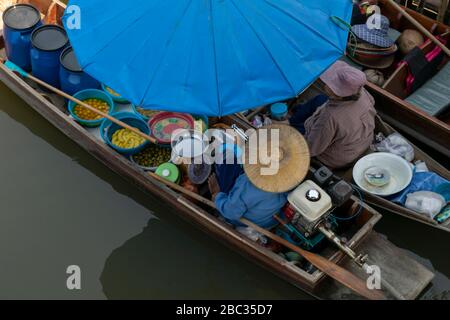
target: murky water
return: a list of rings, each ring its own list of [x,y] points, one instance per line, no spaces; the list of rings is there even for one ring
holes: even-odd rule
[[[305,299],[309,297],[297,289],[239,256],[177,217],[170,207],[151,196],[145,194],[113,173],[53,127],[4,86],[0,84],[0,283],[0,299],[24,298],[29,299],[108,299],[126,298],[149,299],[180,298],[287,299]],[[438,271],[434,289],[428,298],[450,298],[447,292],[450,288],[450,235],[392,215],[387,215],[376,229],[388,235],[391,241],[419,256],[426,265]],[[82,269],[82,291],[69,291],[66,286],[66,267],[77,264]]]

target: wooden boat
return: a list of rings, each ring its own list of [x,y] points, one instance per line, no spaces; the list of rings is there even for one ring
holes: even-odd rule
[[[382,197],[365,192],[363,192],[365,201],[373,205],[408,218],[444,231],[450,232],[450,220],[440,224],[436,221],[426,216],[422,215],[404,207],[394,203]],[[450,172],[411,142],[408,142],[414,147],[415,153],[415,161],[422,161],[426,163],[430,171],[434,172],[447,179],[450,180]],[[376,132],[381,133],[386,137],[396,132],[391,126],[379,118],[378,117]],[[343,177],[350,182],[352,181],[352,169],[347,169],[335,173]]]
[[[388,211],[436,228],[445,231],[450,232],[450,219],[441,224],[430,218],[408,209],[379,196],[373,195],[363,191],[364,201],[370,204]],[[426,163],[429,170],[438,174],[444,178],[450,181],[450,171],[410,141],[408,141],[414,149],[415,157],[414,162],[418,161],[422,161]],[[314,84],[302,93],[298,98],[288,101],[288,105],[292,106],[302,102],[307,101],[321,93]],[[386,137],[396,132],[398,132],[381,118],[383,117],[377,117],[377,126],[375,130],[376,134],[381,133]],[[239,123],[243,128],[248,129],[252,127],[248,120],[252,120],[256,113],[254,112],[250,114],[250,119],[238,116],[233,116],[233,121]],[[336,174],[349,182],[353,182],[352,173],[352,168],[348,168],[350,169],[337,171]],[[260,108],[255,111],[265,112],[266,108]],[[376,106],[377,110],[379,107],[377,104]]]
[[[273,252],[243,236],[230,226],[219,219],[215,213],[191,201],[156,181],[126,158],[112,150],[98,138],[98,133],[80,126],[68,114],[63,100],[48,93],[44,93],[36,86],[27,82],[0,63],[0,80],[5,84],[52,124],[116,173],[122,176],[146,192],[156,195],[163,201],[177,210],[179,215],[213,237],[270,271],[315,297],[322,299],[359,299],[359,296],[352,295],[344,288],[327,277],[320,271],[306,271],[303,267],[289,262]],[[394,285],[407,299],[417,299],[434,277],[433,273],[411,258],[409,254],[395,246],[377,233],[373,229],[381,217],[374,209],[354,198],[339,210],[350,214],[361,207],[362,213],[345,235],[350,246],[356,250],[369,253],[379,267],[384,271],[383,275],[387,281]],[[345,259],[344,255],[331,244],[327,244],[318,253],[331,261],[344,264],[362,278],[364,273]],[[58,1],[42,0],[28,0],[33,4],[37,5],[44,15],[56,13],[57,22],[65,6]],[[0,43],[0,55],[4,57],[3,42],[1,38]]]
[[[450,109],[436,116],[433,116],[414,105],[406,101],[405,81],[407,74],[407,67],[403,65],[397,68],[390,68],[384,71],[385,75],[386,81],[382,87],[372,84],[367,85],[368,89],[377,101],[377,109],[385,121],[418,140],[445,155],[450,157]],[[391,20],[391,27],[399,31],[407,29],[412,29],[417,30],[417,28],[406,19],[390,4],[383,0],[380,1],[381,13]],[[407,12],[417,20],[422,25],[434,35],[442,35],[446,34],[449,38],[450,27],[422,15],[413,10],[407,9]],[[423,48],[424,53],[428,53],[435,45],[430,43]],[[444,63],[448,63],[448,57],[446,57]]]
[[[390,201],[382,197],[370,194],[366,192],[362,191],[364,197],[364,201],[370,204],[388,211],[394,214],[397,214],[444,231],[450,232],[450,219],[441,224],[430,218],[417,213],[411,210]],[[415,161],[422,161],[426,163],[430,171],[434,172],[447,179],[450,180],[450,171],[443,166],[422,150],[411,142],[407,141],[413,146],[415,153]],[[384,121],[381,117],[377,117],[377,126],[375,130],[376,134],[381,133],[386,137],[396,132],[396,130]],[[300,96],[297,99],[287,102],[291,106],[295,105],[297,101],[306,101],[320,93],[314,85],[313,85]],[[352,175],[352,168],[348,168],[347,170],[336,171],[335,174],[343,178],[351,184],[353,180]],[[251,128],[251,124],[247,121],[248,119],[243,117],[233,116],[233,120],[242,126],[247,129]],[[264,112],[265,108],[263,109],[259,109],[260,112]]]

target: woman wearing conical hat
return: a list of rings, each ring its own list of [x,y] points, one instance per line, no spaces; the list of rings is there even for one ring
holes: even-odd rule
[[[288,192],[296,188],[304,179],[309,169],[310,163],[310,157],[307,143],[300,133],[288,125],[273,125],[254,132],[246,146],[244,164],[243,166],[235,162],[231,164],[216,165],[216,175],[210,178],[209,183],[211,193],[219,211],[226,220],[235,225],[239,226],[239,219],[243,217],[264,228],[269,229],[277,225],[277,221],[272,217],[286,205]],[[261,134],[264,129],[265,133]]]

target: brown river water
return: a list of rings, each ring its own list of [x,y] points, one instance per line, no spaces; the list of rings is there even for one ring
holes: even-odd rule
[[[0,285],[0,299],[163,299],[167,298],[194,299],[309,299],[309,296],[275,276],[243,258],[177,217],[173,209],[156,198],[143,193],[104,166],[52,126],[5,86],[0,84]],[[436,299],[450,299],[450,235],[391,214],[387,214],[376,228],[399,247],[406,248],[423,263],[436,272],[433,289],[426,297]],[[66,285],[66,268],[74,264],[81,268],[81,290],[69,291]]]

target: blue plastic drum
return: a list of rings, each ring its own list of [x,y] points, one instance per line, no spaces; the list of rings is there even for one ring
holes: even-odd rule
[[[44,25],[34,30],[31,37],[32,45],[31,53],[32,71],[33,75],[38,78],[57,88],[60,88],[59,71],[60,73],[60,57],[63,50],[67,47],[69,40],[65,30],[61,27],[56,25]]]
[[[88,89],[100,89],[100,83],[95,79],[89,75],[84,72],[81,68],[75,55],[75,53],[72,47],[67,47],[62,53],[60,59],[60,85],[62,90],[70,95],[73,95],[78,92]]]
[[[25,4],[19,4],[10,7],[4,11],[3,16],[4,27],[3,32],[4,37],[6,54],[8,59],[9,60],[26,71],[31,71],[31,58],[30,54],[31,46],[31,35],[34,30],[42,24],[39,11],[31,5]]]

